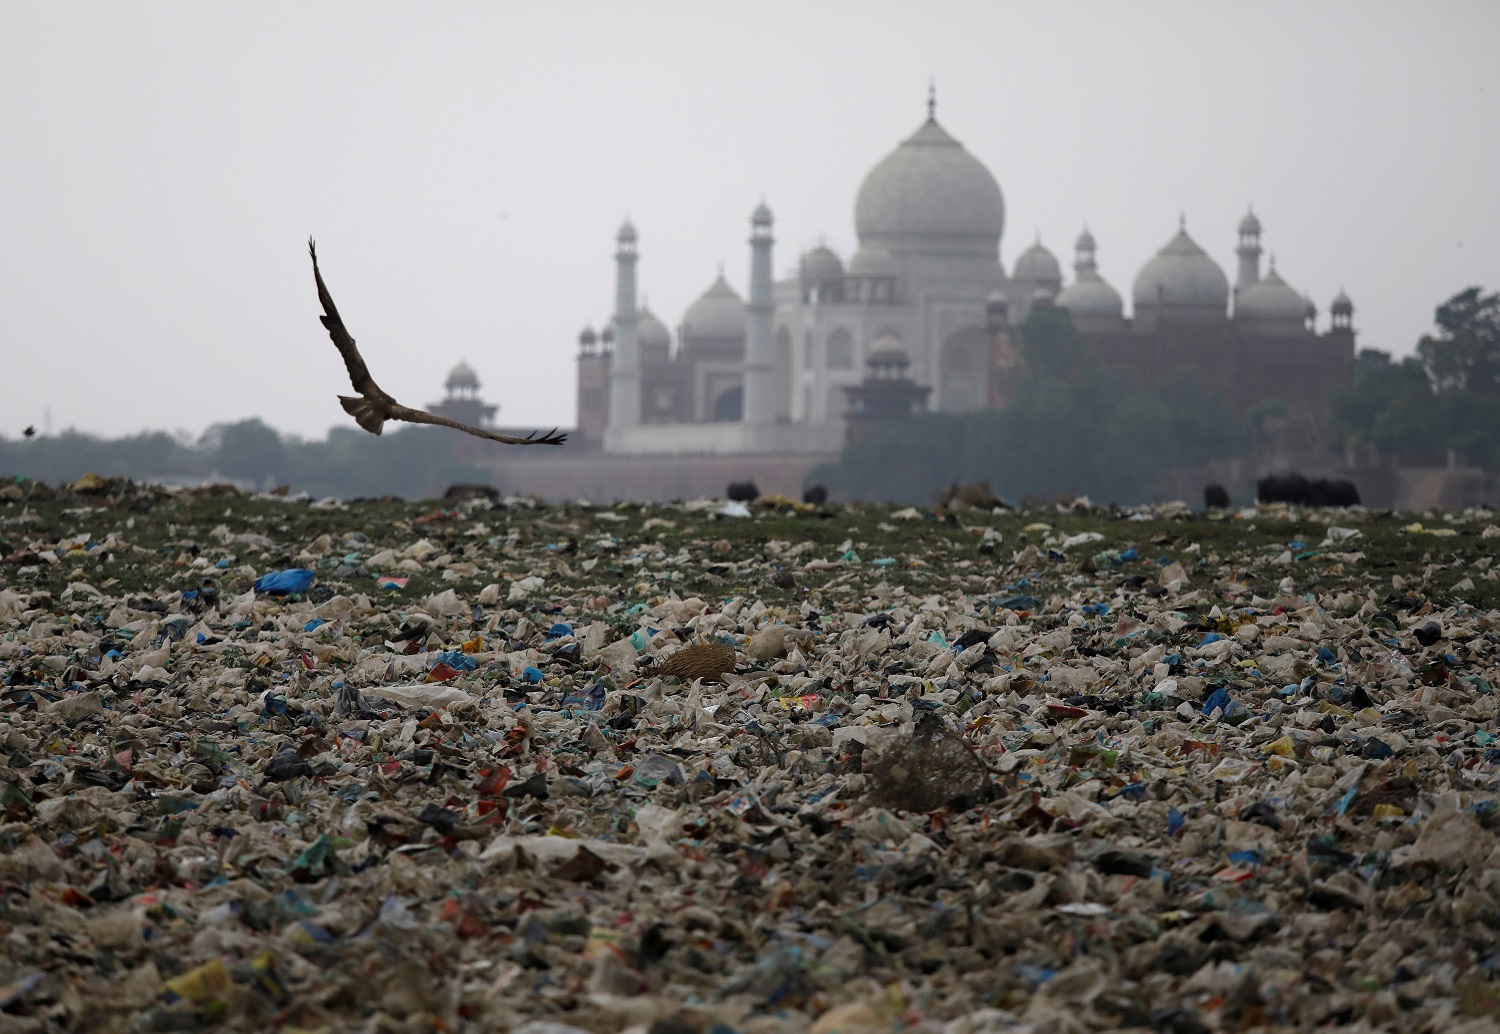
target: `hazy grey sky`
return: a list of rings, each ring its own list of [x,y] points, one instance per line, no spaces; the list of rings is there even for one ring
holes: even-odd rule
[[[776,213],[778,272],[821,237],[847,257],[853,246],[853,198],[866,171],[921,123],[929,74],[937,79],[939,121],[995,173],[1008,205],[1002,256],[1008,270],[1036,233],[1070,266],[1073,240],[1086,220],[1098,239],[1102,274],[1127,296],[1136,271],[1174,232],[1178,216],[1232,278],[1235,224],[1252,201],[1282,276],[1326,307],[1342,284],[1354,299],[1361,344],[1404,353],[1429,326],[1434,305],[1469,284],[1500,287],[1500,3],[1462,3],[803,3],[6,3],[0,9],[0,434],[12,437],[50,407],[54,426],[117,434],[147,427],[192,429],[258,414],[277,427],[316,437],[347,419],[333,398],[348,382],[320,324],[304,239],[316,234],[326,279],[379,382],[403,402],[437,400],[446,370],[467,358],[505,424],[571,424],[576,333],[609,315],[614,231],[628,211],[640,231],[642,291],[671,326],[724,262],[731,283],[745,292],[747,217],[762,194]]]

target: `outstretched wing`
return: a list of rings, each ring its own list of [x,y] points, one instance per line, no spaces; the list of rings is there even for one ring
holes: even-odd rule
[[[347,330],[325,285],[318,266],[314,240],[309,237],[309,249],[313,264],[318,295],[325,313],[320,318],[332,341],[343,357],[353,388],[363,395],[384,395],[372,378],[354,340]]]
[[[444,417],[395,403],[389,406],[388,419],[449,427],[479,437],[507,444],[518,445],[559,445],[566,441],[566,433],[559,434],[556,429],[544,436],[537,432],[525,437],[510,436],[478,428]]]

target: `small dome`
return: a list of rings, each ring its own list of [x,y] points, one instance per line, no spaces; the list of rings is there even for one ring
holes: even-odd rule
[[[480,383],[474,369],[465,362],[460,362],[450,372],[445,383],[447,389],[470,388],[477,389]]]
[[[800,277],[804,282],[817,283],[824,283],[840,281],[844,278],[844,265],[835,252],[825,246],[821,245],[803,255],[800,264]]]
[[[763,200],[761,201],[754,210],[752,214],[752,224],[757,225],[770,225],[773,220],[771,211]]]
[[[637,241],[637,233],[633,225],[628,218],[620,228],[617,234],[617,240],[621,243],[632,243]]]
[[[615,329],[612,321],[604,325],[599,334],[599,341],[602,345],[609,346],[614,342],[615,336]]]
[[[669,329],[643,304],[638,312],[637,340],[641,349],[670,349],[671,338]]]
[[[1074,282],[1062,290],[1055,300],[1055,305],[1068,309],[1073,316],[1121,317],[1123,313],[1123,300],[1120,294],[1096,272],[1086,271],[1078,274]]]
[[[866,364],[873,367],[908,367],[911,359],[899,339],[891,335],[884,335],[871,344],[871,349],[866,358]]]
[[[1086,227],[1080,234],[1075,242],[1075,249],[1079,251],[1093,251],[1097,249],[1095,238]]]
[[[890,253],[879,249],[861,248],[852,256],[848,266],[849,275],[859,277],[893,277],[897,275],[897,265]]]
[[[1238,225],[1238,232],[1242,234],[1259,234],[1262,229],[1261,223],[1252,210],[1247,210],[1247,214],[1242,219]]]
[[[1004,204],[1000,189],[991,172],[931,118],[869,172],[858,191],[855,209],[856,229],[861,245],[887,248],[893,251],[959,250],[995,255],[1004,226]]]
[[[590,346],[594,344],[598,341],[598,336],[591,326],[585,326],[578,336],[579,343],[584,346]]]
[[[1352,301],[1342,288],[1331,304],[1330,313],[1337,315],[1350,315],[1353,311]]]
[[[1235,307],[1236,318],[1264,320],[1289,320],[1301,322],[1306,318],[1306,302],[1300,294],[1286,283],[1272,267],[1264,278],[1240,292]]]
[[[1184,228],[1180,230],[1138,273],[1133,286],[1133,299],[1136,306],[1182,306],[1227,308],[1229,293],[1229,282],[1223,271],[1188,235]]]
[[[1047,283],[1060,284],[1062,279],[1061,267],[1056,257],[1038,240],[1018,257],[1015,268],[1014,279],[1037,283]]]
[[[705,293],[687,309],[683,319],[682,332],[683,336],[723,338],[742,338],[746,335],[747,315],[745,303],[727,282],[721,274]]]

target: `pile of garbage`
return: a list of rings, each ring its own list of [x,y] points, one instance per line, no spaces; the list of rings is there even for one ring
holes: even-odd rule
[[[569,1031],[703,1034],[1286,1029],[1495,1031],[1500,1010],[1500,840],[1495,516],[1254,509],[1212,519],[1180,507],[937,511],[873,506],[619,505],[332,503],[233,492],[112,489],[119,502],[16,483],[0,502],[0,1031]]]

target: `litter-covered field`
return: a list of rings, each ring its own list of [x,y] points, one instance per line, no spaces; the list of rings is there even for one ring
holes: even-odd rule
[[[88,478],[63,492],[22,481],[0,487],[0,1031],[493,1031],[700,1034],[1292,1029],[1497,1031],[1500,885],[1496,516],[1272,509],[1203,516],[1181,507],[950,512],[794,503],[573,506],[308,502],[211,489],[178,492]]]

